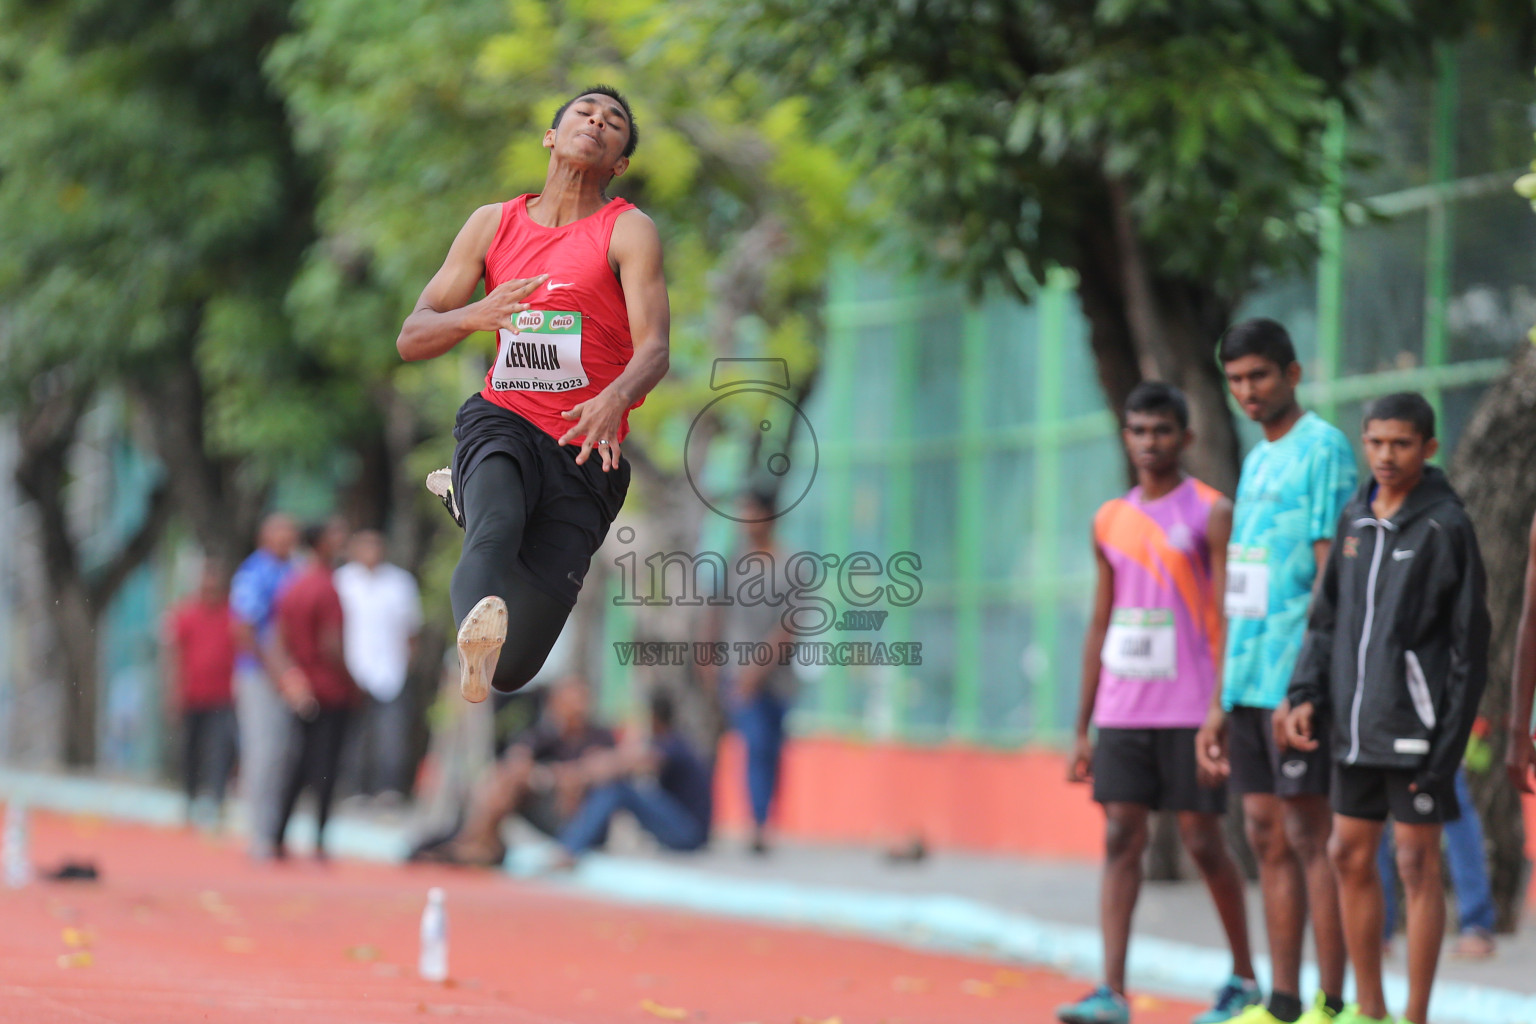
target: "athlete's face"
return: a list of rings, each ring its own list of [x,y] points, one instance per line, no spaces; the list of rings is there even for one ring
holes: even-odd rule
[[[557,127],[546,131],[543,146],[569,162],[608,169],[615,176],[622,174],[629,164],[628,158],[622,155],[630,136],[630,124],[622,106],[610,97],[600,94],[588,94],[574,100],[563,113]]]
[[[1232,396],[1250,419],[1261,424],[1271,422],[1286,413],[1295,402],[1295,391],[1300,379],[1300,364],[1295,362],[1283,368],[1273,360],[1257,355],[1247,355],[1224,364],[1224,370]]]
[[[1424,464],[1438,452],[1438,439],[1424,439],[1414,425],[1406,421],[1391,419],[1372,419],[1365,424],[1362,438],[1366,456],[1374,478],[1380,487],[1400,492],[1411,490],[1422,477]]]
[[[1155,474],[1165,474],[1176,470],[1183,451],[1193,438],[1192,432],[1180,426],[1173,413],[1166,411],[1128,412],[1122,434],[1128,455],[1137,470]]]

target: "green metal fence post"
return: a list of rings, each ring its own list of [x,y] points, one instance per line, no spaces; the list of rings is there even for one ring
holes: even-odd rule
[[[896,360],[894,409],[903,411],[904,418],[893,424],[894,451],[890,453],[889,470],[888,514],[885,518],[885,550],[890,553],[915,550],[913,524],[914,478],[914,425],[920,408],[917,366],[919,341],[915,315],[902,316],[895,326]],[[889,671],[893,689],[889,696],[894,711],[895,729],[898,736],[911,735],[910,710],[908,696],[909,668],[895,667]],[[909,609],[894,607],[887,619],[887,628],[893,638],[911,635]]]
[[[1459,85],[1458,66],[1454,50],[1443,43],[1436,52],[1435,108],[1432,141],[1432,185],[1436,194],[1427,212],[1424,336],[1424,364],[1430,368],[1444,366],[1447,356],[1447,309],[1451,293],[1452,227],[1453,204],[1449,189],[1455,174],[1456,152],[1456,125]],[[1426,396],[1439,416],[1443,417],[1443,391],[1438,385],[1428,389]]]
[[[1328,181],[1319,211],[1319,258],[1317,274],[1317,320],[1318,364],[1315,371],[1319,386],[1317,390],[1319,413],[1332,422],[1337,419],[1337,401],[1332,389],[1340,374],[1340,350],[1343,330],[1344,246],[1344,228],[1341,214],[1346,140],[1346,122],[1342,105],[1335,104],[1330,113],[1329,123],[1324,139],[1324,158]]]
[[[968,303],[963,321],[961,368],[959,475],[957,493],[956,581],[955,698],[953,729],[961,738],[976,740],[980,723],[981,667],[981,577],[986,513],[983,494],[985,447],[984,405],[990,380],[986,371],[987,324],[981,306]]]
[[[1056,709],[1061,660],[1058,640],[1060,587],[1058,550],[1060,537],[1064,392],[1067,386],[1063,353],[1066,343],[1066,322],[1076,282],[1070,272],[1052,270],[1037,299],[1039,313],[1037,337],[1036,414],[1034,493],[1033,572],[1031,581],[1032,633],[1042,655],[1032,689],[1033,739],[1044,739],[1057,732]]]
[[[853,448],[853,402],[835,400],[824,404],[830,418],[821,452],[826,468],[820,475],[830,495],[826,507],[827,540],[832,551],[847,552],[852,538],[854,453]],[[854,381],[858,340],[852,306],[857,296],[856,269],[844,261],[835,266],[829,287],[828,343],[822,388],[826,394],[847,395]],[[849,669],[842,666],[828,666],[822,679],[817,710],[824,724],[842,730],[848,726]]]

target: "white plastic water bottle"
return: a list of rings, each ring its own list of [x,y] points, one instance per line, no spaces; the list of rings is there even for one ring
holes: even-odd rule
[[[441,983],[448,978],[448,929],[443,890],[439,886],[429,889],[427,905],[423,913],[420,929],[420,949],[418,969],[421,978],[428,981]]]
[[[28,836],[28,808],[23,801],[13,799],[8,801],[3,836],[3,849],[0,853],[6,885],[11,888],[21,888],[32,880],[32,868],[30,862]]]

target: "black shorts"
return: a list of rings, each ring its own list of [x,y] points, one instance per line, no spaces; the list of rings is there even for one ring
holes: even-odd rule
[[[1308,795],[1326,795],[1329,791],[1331,760],[1329,749],[1329,722],[1322,716],[1314,717],[1314,735],[1320,737],[1318,748],[1310,752],[1291,749],[1278,750],[1274,741],[1272,723],[1273,709],[1235,705],[1228,714],[1228,752],[1231,771],[1230,786],[1235,795],[1266,794],[1287,798]]]
[[[1226,806],[1226,789],[1220,786],[1210,787],[1199,785],[1195,752],[1195,728],[1153,728],[1141,729],[1099,728],[1093,759],[1093,799],[1100,803],[1132,803],[1163,811],[1188,811],[1212,814],[1223,814]]]
[[[583,466],[575,463],[579,445],[562,446],[524,417],[475,395],[464,403],[457,414],[454,435],[457,442],[452,465],[454,494],[465,495],[464,483],[486,457],[500,453],[516,461],[523,482],[526,522],[517,566],[540,590],[573,607],[591,562],[623,504],[630,481],[630,463],[621,456],[619,468],[604,473],[600,456],[594,451]]]
[[[1415,793],[1408,790],[1417,775],[1416,771],[1335,764],[1333,768],[1332,808],[1337,814],[1372,821],[1383,821],[1390,815],[1394,821],[1409,824],[1432,824],[1452,822],[1459,818],[1461,813],[1453,779],[1431,791]]]

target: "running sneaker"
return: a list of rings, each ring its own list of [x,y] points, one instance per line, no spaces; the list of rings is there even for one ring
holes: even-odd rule
[[[461,530],[465,524],[464,516],[457,503],[453,490],[451,467],[445,467],[428,474],[425,484],[430,493],[438,497]]]
[[[1358,1004],[1349,1004],[1332,1019],[1333,1024],[1397,1024],[1390,1015],[1380,1018],[1370,1018],[1360,1013]]]
[[[1309,1009],[1298,1019],[1297,1024],[1334,1024],[1342,1018],[1342,1011],[1336,1014],[1327,1007],[1325,994],[1320,991],[1315,994],[1313,1006]]]
[[[1106,985],[1101,985],[1076,1003],[1063,1005],[1057,1008],[1057,1019],[1065,1024],[1130,1024],[1130,1007],[1125,997],[1116,993]]]
[[[508,623],[508,610],[503,598],[493,595],[480,600],[465,617],[458,630],[457,645],[461,675],[461,694],[467,701],[478,703],[487,699],[501,648],[505,640]]]
[[[1262,994],[1255,980],[1240,978],[1234,975],[1217,991],[1212,1008],[1193,1018],[1192,1024],[1219,1024],[1230,1021],[1248,1007],[1258,1004],[1262,1001]]]
[[[1229,1018],[1230,1024],[1286,1024],[1272,1014],[1264,1004],[1257,1003],[1250,1005],[1236,1016]]]

